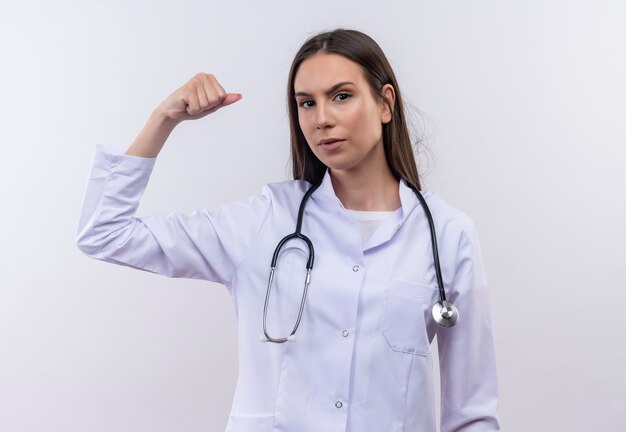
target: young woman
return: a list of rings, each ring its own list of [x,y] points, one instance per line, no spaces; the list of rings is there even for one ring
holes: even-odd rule
[[[238,321],[239,375],[227,432],[436,431],[431,342],[437,334],[441,375],[441,432],[489,432],[499,430],[497,382],[488,293],[477,234],[472,220],[431,191],[422,191],[406,125],[400,89],[388,61],[376,42],[359,31],[339,29],[310,37],[296,54],[289,76],[288,95],[294,180],[267,184],[258,195],[225,205],[215,211],[199,210],[188,215],[175,212],[168,216],[134,217],[159,151],[175,126],[185,120],[198,119],[240,100],[241,94],[227,93],[212,74],[199,73],[158,106],[126,155],[117,155],[97,146],[79,228],[77,244],[88,256],[169,276],[204,279],[225,285],[231,294]]]

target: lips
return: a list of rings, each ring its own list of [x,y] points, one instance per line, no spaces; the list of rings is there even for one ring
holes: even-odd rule
[[[335,138],[326,138],[328,139],[323,139],[319,141],[318,145],[331,144],[335,142],[341,141],[345,141],[343,139]]]
[[[327,143],[321,144],[320,143],[319,148],[325,151],[329,152],[334,151],[342,146],[345,140],[335,140],[333,141],[328,141]]]

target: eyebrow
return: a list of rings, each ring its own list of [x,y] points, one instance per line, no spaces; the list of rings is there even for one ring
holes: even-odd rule
[[[351,84],[354,85],[354,83],[349,81],[343,81],[338,83],[337,83],[332,86],[325,92],[326,94],[327,95],[331,93],[340,87],[347,84]],[[306,92],[304,92],[300,91],[295,93],[294,97],[301,96],[310,96],[312,95]]]

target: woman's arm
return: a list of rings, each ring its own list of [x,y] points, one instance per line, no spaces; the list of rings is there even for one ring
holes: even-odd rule
[[[151,158],[156,158],[173,129],[182,121],[199,119],[241,99],[242,95],[238,93],[226,93],[213,74],[198,73],[185,84],[170,95],[157,107],[136,139],[126,152],[127,155]]]
[[[183,119],[195,119],[239,99],[236,95],[232,97],[206,96],[203,103],[196,92],[205,89],[202,78],[194,78],[193,92],[183,86],[161,104],[153,113],[142,131],[125,155],[114,154],[101,147],[96,147],[79,224],[77,245],[87,255],[94,258],[174,277],[202,278],[228,285],[238,264],[269,213],[270,199],[267,189],[253,197],[226,205],[215,211],[198,210],[189,215],[174,212],[168,216],[156,215],[138,218],[135,214],[155,163],[156,157],[172,129]],[[176,105],[182,101],[184,107]]]
[[[167,139],[178,123],[167,116],[164,111],[157,108],[151,115],[146,124],[133,143],[128,149],[126,155],[148,158],[156,158],[164,145]]]
[[[448,328],[440,327],[437,334],[441,379],[441,432],[495,432],[500,430],[497,414],[498,402],[498,388],[488,288],[484,272],[480,245],[474,225],[471,221],[469,227],[461,233],[455,274],[448,298],[459,309],[459,318],[455,326]]]

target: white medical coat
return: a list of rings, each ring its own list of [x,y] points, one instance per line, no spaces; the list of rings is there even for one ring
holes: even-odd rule
[[[300,202],[310,184],[300,180],[269,183],[255,196],[225,205],[213,211],[198,210],[188,215],[177,213],[136,217],[135,213],[157,159],[115,154],[98,145],[95,152],[76,239],[80,249],[90,257],[173,277],[204,279],[224,285],[231,295],[238,323],[239,376],[226,432],[435,432],[435,410],[431,342],[437,334],[441,377],[441,432],[486,432],[499,431],[497,381],[488,291],[477,234],[472,220],[430,191],[423,192],[435,223],[444,284],[450,301],[457,306],[460,316],[453,328],[442,328],[432,320],[431,307],[438,297],[428,221],[418,199],[402,179],[399,190],[402,210],[391,214],[363,244],[357,221],[349,214],[335,194],[328,170],[319,189],[311,196],[306,207],[302,229],[315,245],[315,259],[306,304],[295,342],[281,344],[261,343],[263,309],[272,254],[279,240],[294,231]],[[298,314],[305,278],[306,246],[301,240],[289,242],[278,263],[267,317],[268,333],[275,338],[289,335]]]

